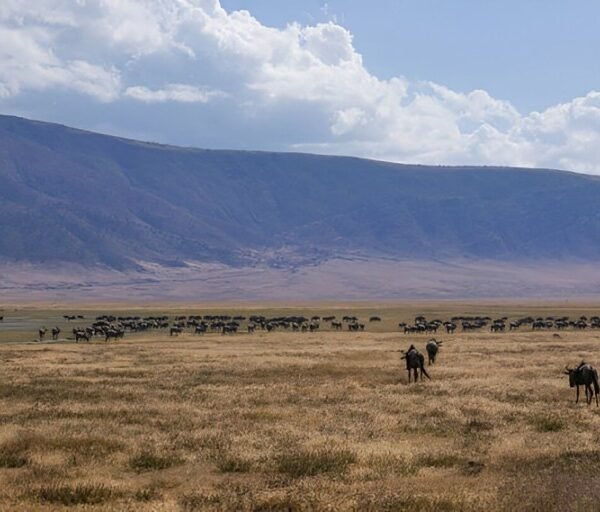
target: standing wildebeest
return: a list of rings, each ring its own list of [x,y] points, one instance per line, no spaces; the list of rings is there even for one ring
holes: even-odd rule
[[[80,340],[84,340],[89,343],[91,335],[85,330],[81,329],[73,329],[73,334],[75,337],[76,344]]]
[[[591,404],[595,392],[597,406],[599,405],[598,400],[598,395],[600,392],[600,388],[598,375],[598,371],[589,364],[582,362],[577,368],[573,369],[566,368],[565,372],[569,377],[570,387],[576,387],[576,403],[578,403],[579,397],[579,385],[585,385],[586,400],[587,404]]]
[[[175,326],[170,328],[170,336],[176,335],[176,336],[183,332],[183,331],[182,327],[178,326]]]
[[[452,334],[456,330],[457,326],[455,323],[451,322],[445,322],[444,325],[448,334]]]
[[[40,342],[44,340],[43,339],[47,331],[47,329],[45,328],[40,328],[38,332],[39,334],[39,340]]]
[[[123,332],[119,329],[114,328],[110,328],[104,331],[105,338],[105,342],[108,342],[112,337],[115,341],[119,338],[123,336]]]
[[[406,366],[408,373],[408,382],[411,383],[411,370],[414,375],[414,382],[418,382],[419,372],[420,370],[421,381],[424,375],[429,379],[431,379],[424,367],[425,359],[423,355],[412,344],[406,353],[402,357],[402,359],[406,359]]]
[[[54,327],[52,330],[52,338],[53,340],[57,340],[59,335],[61,331],[59,327]]]
[[[432,338],[426,345],[426,350],[428,354],[428,364],[434,364],[438,352],[443,342],[439,340],[439,342]]]

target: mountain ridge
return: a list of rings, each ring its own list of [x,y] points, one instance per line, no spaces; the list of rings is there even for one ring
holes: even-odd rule
[[[0,116],[0,261],[45,264],[61,262],[126,270],[146,261],[176,267],[191,261],[220,263],[238,267],[263,265],[292,270],[353,254],[365,258],[434,261],[450,261],[458,258],[487,259],[516,263],[528,261],[597,261],[600,250],[600,181],[598,177],[557,170],[493,167],[408,165],[356,158],[306,154],[188,148],[138,141],[10,116]]]

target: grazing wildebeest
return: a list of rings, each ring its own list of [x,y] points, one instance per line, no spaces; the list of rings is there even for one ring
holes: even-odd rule
[[[113,328],[109,328],[104,332],[105,338],[105,342],[108,342],[112,337],[116,342],[117,338],[119,338],[123,336],[123,332],[119,329]]]
[[[39,334],[39,340],[40,342],[44,340],[43,339],[47,331],[47,329],[45,328],[40,328],[38,332]]]
[[[178,326],[175,326],[170,328],[170,336],[177,335],[179,335],[183,331],[182,327]]]
[[[436,359],[437,354],[443,342],[442,341],[438,341],[433,338],[427,342],[426,346],[426,350],[428,354],[428,364],[434,364]]]
[[[408,350],[401,358],[406,360],[406,366],[408,373],[408,382],[411,383],[411,370],[414,375],[414,382],[418,382],[419,372],[422,380],[424,375],[429,379],[431,379],[424,367],[425,359],[423,355],[412,344]]]
[[[54,327],[52,330],[52,338],[53,340],[57,340],[59,335],[61,331],[62,330],[58,327]]]
[[[77,343],[81,340],[84,340],[88,342],[90,341],[90,337],[89,333],[85,330],[81,329],[73,329],[73,335],[74,333],[76,343]]]
[[[576,403],[578,403],[579,397],[579,385],[585,385],[586,400],[587,404],[591,404],[593,398],[595,393],[597,407],[599,404],[598,396],[600,392],[600,387],[598,377],[598,371],[589,364],[582,361],[577,368],[571,369],[566,366],[565,374],[569,376],[570,387],[576,387]]]

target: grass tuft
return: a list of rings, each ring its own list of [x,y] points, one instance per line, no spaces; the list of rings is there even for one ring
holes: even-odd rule
[[[134,496],[136,501],[144,502],[148,502],[157,500],[161,498],[161,493],[154,487],[145,487],[135,491]]]
[[[164,470],[165,469],[181,464],[182,460],[178,457],[172,454],[161,455],[148,450],[144,450],[129,459],[129,464],[131,468],[139,472]]]
[[[402,457],[400,457],[390,453],[375,455],[370,456],[367,460],[367,464],[372,471],[375,479],[384,478],[391,476],[412,476],[417,474],[419,470],[418,466]]]
[[[392,493],[386,494],[364,495],[359,497],[354,508],[355,512],[394,512],[398,511],[409,512],[465,512],[473,510],[480,510],[479,507],[471,506],[462,500],[443,498],[432,496],[423,496],[413,495],[408,491],[405,493]]]
[[[10,469],[23,467],[29,463],[29,459],[25,452],[28,448],[28,444],[18,440],[14,440],[0,446],[0,467],[3,468],[11,468]]]
[[[345,472],[351,464],[356,463],[356,455],[352,451],[345,449],[339,449],[327,447],[315,449],[307,449],[301,448],[280,454],[276,459],[278,471],[295,478],[314,476],[320,474],[339,475]]]
[[[103,484],[84,484],[82,483],[74,485],[63,483],[55,483],[53,484],[45,485],[33,491],[33,495],[43,502],[67,506],[82,505],[90,505],[101,504],[114,498],[117,494],[113,489]]]
[[[424,455],[418,458],[418,464],[423,467],[442,468],[450,468],[460,466],[466,463],[465,462],[464,458],[457,454],[453,453],[434,453]]]
[[[252,467],[252,462],[247,459],[239,457],[232,455],[227,455],[220,459],[217,463],[217,468],[223,473],[249,473]]]
[[[531,422],[536,431],[544,433],[545,432],[559,432],[563,430],[566,426],[563,420],[559,418],[550,416],[536,416]]]

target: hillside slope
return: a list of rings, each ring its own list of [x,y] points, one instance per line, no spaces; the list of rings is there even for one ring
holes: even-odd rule
[[[234,266],[264,264],[274,267],[295,268],[346,256],[420,260],[484,259],[511,262],[550,260],[597,261],[600,255],[600,178],[556,171],[497,168],[409,166],[342,157],[188,149],[132,141],[14,117],[0,116],[0,260],[7,262],[30,262],[40,264],[68,262],[85,266],[100,265],[117,269],[137,268],[139,262],[153,262],[175,267],[187,261],[216,262]]]

